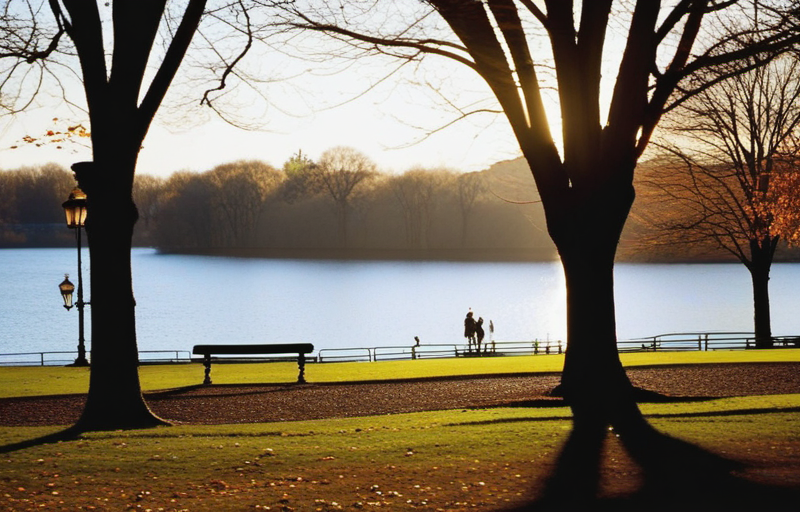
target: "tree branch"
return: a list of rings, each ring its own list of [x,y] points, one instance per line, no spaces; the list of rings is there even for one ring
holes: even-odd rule
[[[140,130],[143,136],[162,101],[184,57],[199,24],[206,5],[206,0],[190,0],[175,34],[169,46],[164,58],[139,107]]]

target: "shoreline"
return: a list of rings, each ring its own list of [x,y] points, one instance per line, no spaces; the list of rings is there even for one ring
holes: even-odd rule
[[[159,252],[165,254],[178,254],[246,258],[283,259],[400,261],[448,261],[471,262],[542,262],[559,261],[556,250],[531,248],[509,249],[386,249],[360,248],[214,248],[198,249],[164,248],[155,247]]]

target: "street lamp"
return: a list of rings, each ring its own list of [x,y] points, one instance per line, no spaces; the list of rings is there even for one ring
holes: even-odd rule
[[[82,271],[81,256],[81,229],[84,225],[87,216],[86,195],[80,188],[75,188],[70,194],[68,199],[62,205],[65,211],[66,221],[68,228],[76,230],[78,272],[77,301],[73,304],[77,307],[79,315],[79,327],[78,356],[74,362],[74,366],[89,366],[86,356],[84,333],[84,306],[89,303],[83,301]],[[67,310],[72,308],[72,292],[75,288],[70,281],[66,278],[59,286]]]
[[[65,309],[70,310],[73,306],[73,293],[75,289],[74,285],[68,280],[69,274],[65,274],[65,278],[63,282],[59,284],[59,289],[64,301],[64,305]]]

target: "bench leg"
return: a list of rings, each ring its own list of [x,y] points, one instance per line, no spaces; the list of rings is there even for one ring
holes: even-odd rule
[[[298,359],[299,373],[297,383],[307,383],[304,376],[305,368],[305,355],[302,353],[300,353]]]
[[[203,383],[204,385],[208,385],[213,384],[210,377],[211,365],[211,359],[210,354],[205,354],[203,363],[205,368],[205,377]]]

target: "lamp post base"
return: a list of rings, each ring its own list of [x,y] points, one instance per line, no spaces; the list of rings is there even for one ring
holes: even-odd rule
[[[66,366],[77,367],[89,367],[90,363],[84,358],[78,357],[74,362]]]

